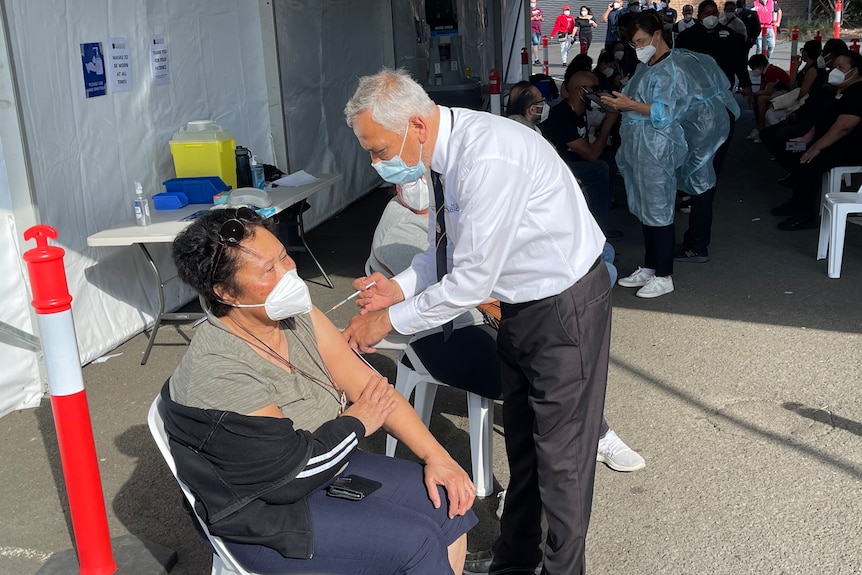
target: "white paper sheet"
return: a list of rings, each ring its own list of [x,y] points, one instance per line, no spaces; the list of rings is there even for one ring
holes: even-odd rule
[[[281,186],[296,187],[319,181],[319,178],[316,177],[309,174],[303,170],[290,174],[272,182],[273,185]]]

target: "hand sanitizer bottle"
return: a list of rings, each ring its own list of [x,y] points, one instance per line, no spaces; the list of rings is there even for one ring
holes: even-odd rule
[[[137,226],[147,226],[151,224],[150,204],[149,199],[144,195],[141,183],[136,181],[135,184],[135,195],[134,206],[136,222]]]
[[[264,169],[263,165],[258,163],[253,155],[250,164],[252,175],[252,183],[253,187],[257,188],[264,189],[266,184],[265,180]]]

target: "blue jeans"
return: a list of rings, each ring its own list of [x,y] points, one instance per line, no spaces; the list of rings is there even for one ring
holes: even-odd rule
[[[775,46],[775,40],[774,27],[770,25],[767,29],[767,36],[766,40],[767,46],[767,59],[771,59],[771,56]],[[757,53],[762,53],[762,39],[763,41],[762,34],[757,36],[756,47]]]
[[[540,46],[541,44],[541,34],[536,32],[532,32],[531,35],[532,41],[532,45],[535,46]]]

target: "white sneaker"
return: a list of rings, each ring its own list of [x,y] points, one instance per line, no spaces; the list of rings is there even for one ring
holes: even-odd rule
[[[653,269],[638,267],[631,275],[623,278],[620,278],[617,283],[623,287],[641,287],[646,285],[650,278],[655,277],[655,270]]]
[[[756,127],[748,134],[750,135],[746,136],[746,140],[754,141],[759,140],[759,131]]]
[[[604,437],[600,439],[598,445],[597,462],[604,463],[613,470],[623,472],[630,472],[639,470],[645,468],[645,460],[636,452],[627,446],[617,435],[613,430],[609,430]]]
[[[503,489],[498,495],[499,502],[498,507],[496,511],[496,515],[498,519],[501,519],[503,513],[505,502],[506,495],[507,491]]]
[[[672,279],[670,276],[652,276],[646,283],[646,284],[637,291],[635,295],[642,298],[655,298],[670,293],[674,291],[674,287]]]

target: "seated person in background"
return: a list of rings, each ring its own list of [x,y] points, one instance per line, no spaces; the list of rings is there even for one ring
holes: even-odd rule
[[[748,66],[754,74],[760,76],[760,86],[758,90],[752,93],[755,102],[754,109],[756,121],[756,128],[748,135],[746,139],[759,142],[759,131],[765,128],[765,114],[771,100],[775,96],[785,93],[791,85],[790,76],[782,69],[768,62],[767,58],[761,54],[754,54],[748,61]]]
[[[779,123],[792,111],[801,106],[811,93],[817,93],[825,83],[828,74],[825,68],[825,62],[821,57],[821,46],[819,41],[811,40],[806,42],[800,52],[802,64],[793,74],[791,78],[791,87],[798,90],[794,103],[777,110],[770,106],[765,115],[765,125],[768,127]]]
[[[484,323],[483,316],[476,308],[453,319],[454,330],[448,339],[444,339],[441,328],[437,328],[414,340],[411,344],[417,355],[432,376],[448,385],[495,399],[502,396],[500,364],[496,354],[496,331]],[[415,182],[395,186],[396,194],[387,204],[374,232],[369,263],[372,272],[380,272],[389,279],[409,267],[414,256],[425,251],[429,244],[428,232],[430,195],[426,178],[424,175]]]
[[[791,185],[791,174],[798,165],[799,154],[786,150],[788,140],[805,135],[815,124],[818,116],[824,109],[828,109],[833,104],[836,87],[826,82],[826,77],[834,65],[834,55],[848,51],[847,45],[839,39],[830,39],[824,45],[820,56],[815,62],[819,67],[821,63],[825,67],[817,73],[823,77],[823,84],[819,80],[814,83],[804,104],[797,109],[789,113],[785,119],[776,125],[769,126],[761,133],[760,138],[764,145],[777,161],[789,174],[779,179],[780,183]],[[787,215],[787,211],[783,206],[773,209],[773,215]]]
[[[596,68],[592,71],[596,76],[598,81],[599,91],[621,91],[623,74],[613,53],[609,52],[603,52],[598,56]]]
[[[733,31],[741,35],[743,39],[747,39],[747,29],[743,21],[738,18],[736,12],[737,7],[735,1],[727,1],[724,5],[724,16],[719,19],[719,23],[726,26]]]
[[[166,406],[165,425],[179,476],[198,497],[198,511],[212,533],[220,536],[244,568],[259,573],[325,572],[350,574],[461,573],[466,551],[466,532],[478,522],[471,509],[476,491],[468,476],[428,431],[410,405],[384,379],[352,352],[336,327],[311,302],[308,291],[269,223],[247,208],[213,210],[200,217],[176,237],[172,250],[179,277],[198,292],[208,307],[207,321],[197,327],[191,346],[161,393]],[[424,465],[359,451],[357,441],[384,426],[423,461]],[[327,497],[326,487],[339,477],[353,474],[381,482],[381,487],[359,502]]]
[[[531,82],[521,81],[512,86],[510,90],[505,112],[506,116],[513,120],[517,121],[534,130],[538,131],[537,124],[547,119],[550,109],[549,103],[544,100],[541,92]]]
[[[474,310],[455,319],[455,328],[448,340],[444,341],[440,330],[431,330],[430,334],[414,341],[413,348],[431,374],[436,378],[450,385],[450,380],[463,382],[456,386],[485,396],[497,398],[501,395],[499,358],[496,352],[496,330],[483,323],[479,312]],[[391,272],[398,273],[410,266],[413,256],[425,251],[429,244],[428,217],[424,217],[424,226],[420,229],[418,216],[421,208],[428,211],[431,193],[424,177],[415,183],[395,187],[401,188],[387,206],[375,232],[372,247],[371,268],[390,277]],[[597,461],[606,463],[612,469],[623,472],[636,471],[646,466],[643,458],[624,443],[602,418],[597,456]],[[616,279],[616,269],[613,265],[614,249],[606,243],[602,256],[613,279]],[[399,248],[392,250],[386,248],[397,243]],[[375,261],[384,264],[378,268],[373,267]],[[396,202],[400,207],[393,207]]]
[[[606,113],[599,127],[598,133],[592,143],[589,138],[589,124],[587,110],[593,106],[592,102],[586,99],[586,95],[595,92],[598,87],[598,78],[589,71],[580,71],[573,74],[566,83],[567,99],[551,108],[548,119],[539,126],[542,133],[554,146],[572,170],[576,177],[583,182],[583,186],[591,212],[602,229],[607,234],[608,219],[612,195],[611,179],[616,170],[611,151],[606,149],[613,126],[620,116],[615,113]]]
[[[834,58],[835,68],[829,73],[828,82],[837,89],[831,105],[822,111],[813,127],[801,137],[793,138],[792,141],[806,142],[806,150],[802,152],[798,163],[791,172],[793,194],[789,202],[773,210],[774,215],[791,217],[777,225],[780,230],[791,231],[818,227],[820,223],[819,211],[822,197],[821,184],[823,174],[834,167],[859,165],[861,156],[859,151],[862,147],[862,55],[856,52],[848,51]]]

